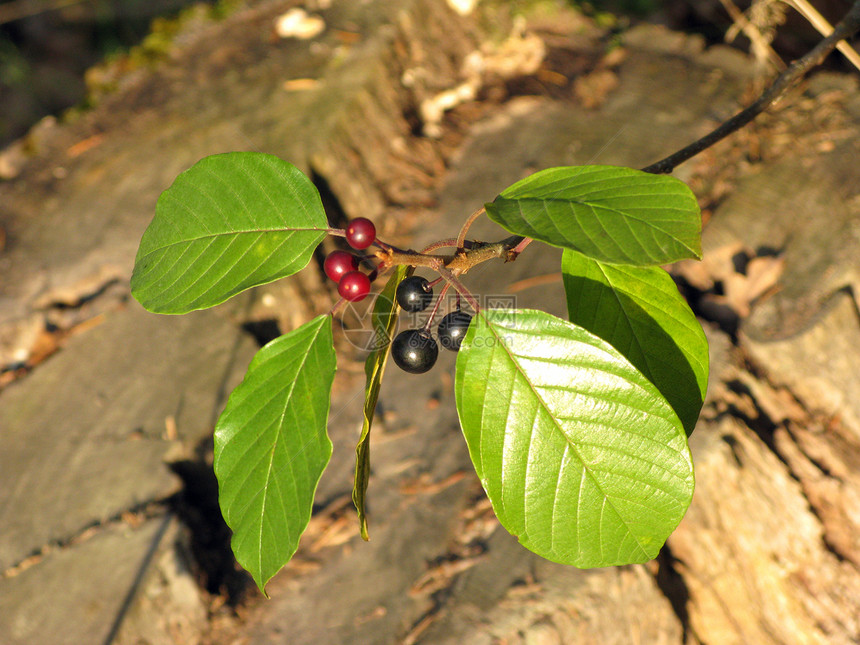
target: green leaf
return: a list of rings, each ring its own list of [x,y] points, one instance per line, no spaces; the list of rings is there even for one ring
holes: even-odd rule
[[[148,310],[156,313],[179,314],[216,305],[245,290],[293,274],[306,266],[315,248],[326,234],[327,222],[317,189],[296,167],[274,156],[253,152],[235,152],[206,157],[180,175],[158,200],[155,216],[141,239],[131,280],[132,295]]]
[[[319,480],[331,456],[332,446],[327,434],[327,421],[336,362],[333,346],[331,317],[325,314],[270,342],[256,354],[243,381],[232,393],[216,425],[214,440],[214,469],[219,485],[219,503],[226,522],[233,532],[232,548],[240,565],[250,572],[261,591],[265,594],[265,585],[291,558],[310,519],[314,494]]]
[[[701,218],[696,198],[684,183],[672,177],[647,173],[629,168],[606,166],[553,167],[536,173],[507,188],[491,203],[485,205],[489,218],[511,232],[559,247],[572,249],[603,262],[644,266],[667,264],[681,259],[701,257]]]
[[[457,358],[455,392],[460,421],[473,463],[501,524],[527,548],[549,560],[583,568],[638,563],[653,559],[690,504],[694,485],[692,461],[681,422],[657,389],[611,345],[578,326],[537,310],[484,310],[473,319]]]
[[[692,433],[704,401],[707,387],[709,352],[704,331],[668,273],[660,267],[632,267],[606,264],[566,249],[562,259],[562,271],[570,321],[584,328],[607,341],[619,351],[657,387],[679,416],[688,436]]]
[[[356,463],[352,498],[358,514],[362,539],[369,540],[365,504],[370,472],[370,432],[374,416],[382,378],[387,361],[392,334],[397,323],[399,309],[397,305],[395,295],[398,284],[414,271],[413,267],[401,265],[395,268],[394,272],[376,299],[371,317],[373,332],[373,350],[366,360],[365,365],[366,382],[363,424],[359,441],[356,447]]]

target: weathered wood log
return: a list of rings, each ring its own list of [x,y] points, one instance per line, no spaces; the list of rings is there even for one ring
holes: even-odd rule
[[[693,140],[736,109],[749,75],[744,57],[723,48],[703,49],[699,40],[652,27],[627,33],[623,53],[604,56],[597,28],[568,8],[531,14],[523,33],[500,8],[465,16],[432,0],[340,2],[320,11],[328,29],[310,42],[279,39],[273,25],[292,2],[271,0],[250,5],[222,21],[187,24],[166,60],[130,75],[90,113],[31,135],[32,153],[14,181],[0,184],[7,243],[1,254],[0,329],[10,339],[4,359],[30,361],[30,371],[0,392],[0,489],[0,519],[16,530],[0,532],[0,631],[9,643],[147,641],[255,642],[760,643],[850,643],[860,638],[856,608],[860,594],[857,372],[860,327],[850,294],[786,337],[759,337],[752,331],[781,325],[755,306],[736,337],[709,327],[713,367],[708,402],[692,441],[699,485],[692,507],[659,559],[647,566],[582,571],[545,562],[526,551],[498,526],[471,468],[453,407],[452,354],[422,379],[391,378],[384,384],[373,439],[373,473],[369,495],[371,543],[361,542],[349,497],[364,375],[344,344],[331,415],[335,453],[318,491],[318,508],[296,557],[270,585],[271,602],[249,593],[239,618],[217,611],[219,600],[189,585],[207,574],[183,555],[196,537],[172,527],[169,541],[155,526],[165,518],[164,498],[178,488],[160,459],[189,459],[201,452],[220,401],[252,352],[242,328],[248,321],[275,320],[282,332],[329,308],[331,290],[316,267],[188,321],[150,317],[124,302],[135,249],[160,193],[178,173],[208,153],[252,148],[280,155],[312,173],[334,223],[359,214],[375,218],[386,236],[414,245],[455,234],[466,215],[512,182],[544,166],[579,163],[610,163],[640,167]],[[804,267],[824,267],[826,291],[844,293],[856,266],[851,223],[856,221],[856,146],[859,114],[830,90],[823,95],[833,119],[803,127],[808,102],[782,110],[799,147],[824,133],[839,145],[775,150],[763,163],[736,163],[775,132],[766,128],[738,137],[678,170],[711,206],[707,253],[731,244],[785,247],[784,292],[803,293],[821,286]],[[556,253],[529,250],[514,263],[475,271],[469,286],[565,315]],[[70,332],[54,355],[39,362],[20,322],[49,320]],[[121,561],[110,586],[99,587],[62,576]],[[773,200],[784,194],[804,205],[802,229],[787,226]],[[775,178],[786,177],[772,198],[747,207]],[[121,530],[127,511],[144,508],[148,520]],[[464,99],[444,120],[429,122],[443,104]],[[38,589],[53,601],[30,604],[20,590]],[[485,220],[472,230],[487,240],[499,232]],[[827,196],[839,196],[844,208],[837,222]],[[77,326],[96,313],[105,316],[102,325]],[[207,601],[213,618],[205,625],[198,615]],[[805,252],[796,235],[817,240]],[[87,433],[95,426],[108,447]],[[82,623],[81,607],[95,608]],[[164,417],[178,423],[173,436]],[[62,631],[73,620],[81,630]]]

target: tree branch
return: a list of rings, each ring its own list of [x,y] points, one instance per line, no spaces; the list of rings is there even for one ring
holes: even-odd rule
[[[0,25],[40,14],[45,12],[58,10],[70,6],[89,1],[87,0],[43,0],[40,2],[33,2],[33,0],[14,0],[0,6]]]
[[[521,236],[512,236],[496,242],[469,242],[466,249],[460,249],[456,253],[448,255],[439,255],[400,249],[390,246],[374,254],[386,266],[406,265],[425,267],[441,273],[440,269],[444,268],[455,276],[463,275],[476,265],[489,260],[499,258],[508,259],[510,251],[515,248],[525,239]]]
[[[508,261],[512,260],[531,242],[530,238],[515,235],[496,242],[485,243],[481,242],[467,243],[464,239],[466,232],[473,221],[485,211],[481,208],[472,214],[464,226],[457,240],[444,240],[428,247],[422,252],[400,249],[386,245],[374,255],[387,267],[403,264],[426,267],[437,272],[475,307],[478,305],[459,281],[459,277],[478,264],[491,259],[502,258]],[[790,65],[754,103],[699,140],[664,159],[641,169],[646,172],[657,174],[669,173],[679,164],[689,159],[750,122],[785,93],[792,85],[796,83],[812,68],[820,64],[841,40],[849,38],[860,30],[860,0],[855,3],[833,32],[807,54]],[[457,252],[452,255],[434,255],[426,252],[445,246],[452,246],[452,242],[457,245]]]
[[[700,139],[679,151],[641,170],[656,174],[664,174],[672,172],[676,167],[752,121],[756,117],[783,96],[788,89],[802,79],[810,69],[820,64],[824,59],[842,40],[850,38],[860,30],[860,0],[856,0],[853,6],[831,34],[825,38],[806,55],[792,63],[754,103]]]
[[[833,28],[827,20],[806,0],[783,0],[785,3],[793,8],[805,18],[822,36],[826,36],[833,31]],[[847,41],[840,41],[835,47],[860,71],[860,56],[851,46]]]

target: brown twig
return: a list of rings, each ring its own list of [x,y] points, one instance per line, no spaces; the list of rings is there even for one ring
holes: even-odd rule
[[[762,33],[757,26],[751,23],[740,9],[734,4],[733,0],[719,0],[723,7],[732,19],[734,23],[727,33],[725,39],[727,43],[736,39],[737,31],[741,31],[750,41],[752,50],[758,60],[767,59],[777,70],[781,71],[785,69],[785,65],[782,60],[770,46],[769,41]]]
[[[825,18],[806,0],[781,0],[797,11],[824,37],[834,29]],[[845,41],[841,41],[835,46],[849,61],[856,68],[860,71],[860,55]]]
[[[480,263],[497,258],[508,258],[510,252],[523,242],[525,238],[521,236],[512,236],[496,242],[486,242],[474,243],[469,249],[462,249],[451,255],[439,255],[400,249],[391,246],[384,250],[376,252],[375,256],[387,266],[408,265],[419,267],[425,267],[438,272],[440,268],[445,268],[456,276],[464,274]]]
[[[524,241],[522,236],[511,236],[500,241],[488,243],[476,243],[466,250],[462,249],[451,255],[428,254],[389,246],[374,255],[387,267],[405,265],[428,268],[435,271],[459,293],[477,313],[479,306],[475,298],[458,278],[480,263],[497,258],[509,258],[510,252]]]
[[[527,237],[514,235],[496,242],[480,242],[466,243],[465,236],[472,223],[485,212],[483,207],[471,214],[461,230],[457,240],[443,240],[427,247],[423,252],[403,250],[386,244],[375,254],[385,268],[400,265],[425,267],[435,271],[478,311],[478,304],[472,295],[460,282],[459,277],[478,264],[493,259],[503,258],[507,261],[513,260],[533,240]],[[662,160],[642,169],[646,172],[658,174],[671,172],[675,167],[747,124],[783,95],[789,87],[796,83],[813,67],[819,64],[835,47],[837,42],[851,37],[860,30],[860,0],[855,3],[833,32],[807,54],[790,65],[754,103],[699,140]],[[456,244],[456,252],[451,255],[435,255],[427,252],[439,248],[453,246],[452,241]]]
[[[810,69],[820,64],[841,40],[849,39],[860,30],[860,0],[856,0],[852,7],[830,35],[825,38],[809,52],[801,58],[792,63],[756,101],[705,136],[679,151],[641,170],[649,173],[660,174],[670,173],[676,167],[752,121],[761,113],[783,96],[788,89],[802,79]]]
[[[46,12],[59,10],[68,7],[88,1],[86,0],[44,0],[41,2],[34,2],[31,0],[16,0],[7,3],[0,7],[0,25],[40,14]]]

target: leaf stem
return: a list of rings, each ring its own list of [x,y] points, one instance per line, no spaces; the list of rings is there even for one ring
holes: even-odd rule
[[[335,303],[331,308],[327,314],[334,317],[334,315],[340,307],[344,305],[346,301],[345,299],[341,297]]]
[[[366,267],[374,271],[378,270],[381,265],[373,265],[373,258],[369,256],[356,256],[358,259],[360,264],[362,264]]]
[[[481,309],[476,299],[460,281],[455,274],[444,267],[441,267],[438,271],[443,278],[466,300],[475,312],[477,314]]]
[[[451,283],[446,283],[440,292],[425,324],[423,328],[424,332],[430,333],[430,329],[434,320],[441,303],[445,295],[451,286]]]
[[[471,248],[472,244],[467,241],[461,244],[455,238],[449,238],[435,242],[421,250],[421,253],[427,253],[442,248],[462,248],[465,244],[465,248]]]
[[[463,248],[466,236],[470,227],[479,216],[485,212],[485,208],[483,206],[471,214],[462,227],[460,232],[456,241],[456,246],[458,249]]]
[[[508,252],[508,257],[507,261],[513,261],[534,239],[526,237],[521,240],[517,245]]]
[[[385,251],[390,250],[388,249],[397,248],[388,244],[377,238],[372,244],[372,245],[377,247]]]

